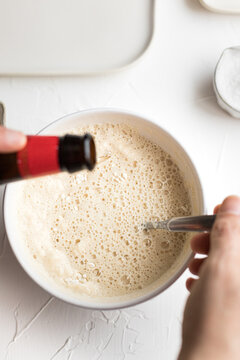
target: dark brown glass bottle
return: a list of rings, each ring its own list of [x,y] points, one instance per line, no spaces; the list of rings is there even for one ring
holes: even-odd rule
[[[0,154],[0,184],[2,184],[18,180],[51,174],[63,171],[67,171],[71,173],[85,169],[91,170],[94,168],[96,161],[96,153],[94,141],[91,135],[85,134],[84,136],[66,135],[62,137],[50,136],[28,136],[26,145],[23,149],[16,153]]]

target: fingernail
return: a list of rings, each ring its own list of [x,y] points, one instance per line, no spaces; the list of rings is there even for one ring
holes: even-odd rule
[[[26,139],[25,135],[20,132],[12,130],[7,130],[4,135],[5,141],[7,144],[7,145],[15,147],[15,146],[20,147],[25,145]]]
[[[227,198],[226,198],[221,206],[219,210],[219,212],[224,213],[231,213],[233,214],[240,215],[240,198],[237,196],[231,196]]]

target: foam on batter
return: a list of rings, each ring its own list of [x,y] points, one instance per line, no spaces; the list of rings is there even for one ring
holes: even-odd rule
[[[108,124],[104,123],[75,129],[67,133],[80,134],[88,132],[94,135],[97,149],[97,165],[93,172],[83,171],[72,175],[62,174],[22,182],[20,195],[19,226],[30,254],[39,269],[62,288],[80,295],[84,294],[94,297],[109,297],[125,295],[143,289],[162,277],[166,278],[168,273],[182,252],[187,236],[182,233],[171,233],[159,230],[143,231],[140,225],[146,221],[162,220],[175,216],[191,215],[191,203],[179,169],[171,157],[158,146],[139,134],[136,129],[124,124]]]

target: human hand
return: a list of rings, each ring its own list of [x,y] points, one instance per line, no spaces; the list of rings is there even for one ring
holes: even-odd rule
[[[200,234],[193,237],[191,244],[193,251],[196,253],[208,255],[205,259],[193,259],[189,266],[190,271],[195,275],[199,275],[199,279],[188,279],[186,285],[191,293],[188,299],[185,309],[183,325],[183,341],[181,351],[179,356],[179,360],[198,360],[202,359],[213,360],[235,360],[239,360],[240,356],[240,198],[232,196],[224,200],[223,204],[216,207],[215,212],[217,215],[211,234]]]
[[[20,132],[12,130],[10,130],[0,126],[0,153],[16,152],[17,151],[24,147],[26,143],[26,136]]]

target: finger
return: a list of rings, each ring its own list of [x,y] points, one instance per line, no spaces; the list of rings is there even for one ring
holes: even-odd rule
[[[217,204],[219,205],[215,206],[214,210],[214,214],[217,214],[218,213],[221,206],[221,204]]]
[[[226,252],[231,251],[235,252],[240,251],[240,240],[239,242],[240,234],[240,198],[236,196],[231,196],[226,198],[223,203],[220,207],[210,236],[211,238],[211,252],[218,250]]]
[[[186,287],[189,292],[191,292],[193,285],[196,283],[197,279],[189,278],[188,278],[186,282]]]
[[[210,241],[209,238],[209,234],[205,233],[203,234],[198,234],[194,236],[191,240],[191,246],[192,250],[196,253],[207,255],[209,251],[209,246]]]
[[[0,127],[0,153],[4,153],[13,152],[17,151],[24,147],[26,143],[26,136],[20,132],[12,130],[7,129],[3,127]]]
[[[190,272],[194,275],[198,275],[200,271],[200,269],[204,262],[206,258],[203,258],[201,259],[196,258],[192,260],[189,264],[189,268]]]

